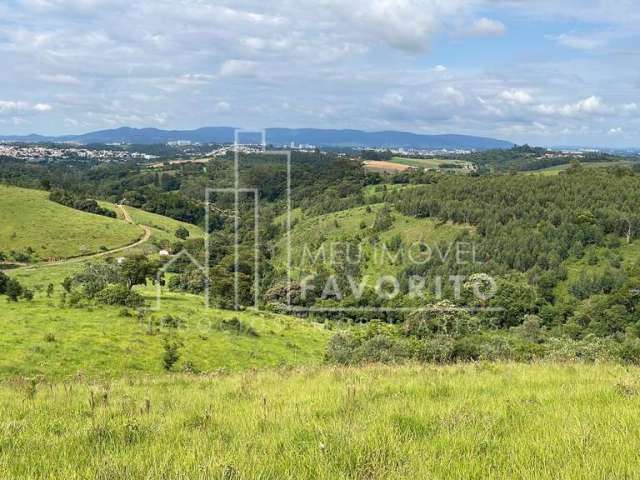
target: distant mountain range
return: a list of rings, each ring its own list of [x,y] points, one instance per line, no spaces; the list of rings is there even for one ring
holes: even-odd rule
[[[479,150],[512,148],[513,143],[497,139],[454,134],[440,135],[426,135],[396,131],[365,132],[359,130],[303,129],[271,128],[266,130],[267,143],[274,145],[305,144],[326,147],[360,147],[438,149],[472,149]],[[181,141],[189,141],[195,143],[234,143],[235,127],[206,127],[193,130],[164,130],[153,128],[145,128],[139,129],[127,127],[97,131],[79,135],[53,136],[30,135],[26,136],[0,136],[0,141],[26,142],[31,143],[54,142],[75,142],[83,144],[108,143],[153,144]],[[260,143],[258,134],[240,134],[240,143]]]

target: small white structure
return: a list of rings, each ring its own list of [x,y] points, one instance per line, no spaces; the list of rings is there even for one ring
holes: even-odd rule
[[[170,256],[170,252],[166,250],[160,250],[159,252],[159,256],[164,257],[168,257]]]

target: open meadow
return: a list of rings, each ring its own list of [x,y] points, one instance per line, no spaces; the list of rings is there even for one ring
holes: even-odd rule
[[[1,478],[112,479],[156,478],[173,479],[371,479],[458,478],[477,479],[638,478],[637,453],[640,446],[640,386],[638,369],[607,365],[497,364],[447,366],[366,366],[359,368],[312,367],[211,374],[206,376],[178,375],[100,381],[79,377],[52,384],[32,379],[5,381],[0,387],[0,474]]]

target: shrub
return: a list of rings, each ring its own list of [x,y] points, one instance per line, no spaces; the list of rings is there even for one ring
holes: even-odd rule
[[[8,297],[10,301],[17,302],[19,297],[23,294],[23,289],[19,282],[14,279],[10,279],[6,282],[5,289],[5,293]]]
[[[358,345],[358,341],[351,333],[345,332],[340,332],[333,336],[329,341],[325,355],[325,360],[331,363],[343,364],[344,365],[354,363],[354,351]]]
[[[163,347],[164,351],[162,359],[163,367],[166,371],[170,371],[180,358],[180,353],[179,351],[182,346],[181,342],[174,340],[170,340],[169,338],[165,338]]]
[[[623,361],[637,365],[640,364],[640,339],[627,339],[622,343],[619,354],[620,357]]]
[[[178,329],[179,328],[185,324],[184,320],[181,319],[177,317],[175,317],[171,315],[165,315],[160,321],[161,326],[165,327],[166,328]]]
[[[180,239],[182,240],[186,240],[190,235],[189,230],[184,227],[185,226],[180,226],[175,232],[175,236]]]
[[[96,297],[95,297],[98,302],[106,305],[114,305],[125,306],[131,308],[135,308],[144,305],[144,298],[139,294],[137,292],[131,291],[125,286],[120,284],[115,285],[109,285],[97,293]]]
[[[387,335],[377,335],[372,338],[366,340],[355,350],[355,357],[358,362],[366,362],[396,363],[410,358],[410,353],[407,348],[405,343],[401,340]]]
[[[185,361],[183,366],[182,369],[184,373],[195,374],[199,374],[202,372],[201,371],[193,362],[189,361]]]
[[[408,336],[413,336],[422,339],[435,335],[450,335],[455,337],[474,333],[478,331],[479,325],[478,321],[467,312],[455,308],[455,305],[447,301],[443,301],[433,305],[428,309],[415,312],[409,315],[404,324],[404,334]]]
[[[451,358],[454,361],[472,361],[479,360],[483,353],[482,342],[473,337],[463,337],[456,340],[452,347]]]
[[[224,319],[220,322],[219,327],[222,330],[231,332],[237,334],[244,334],[248,336],[255,337],[259,337],[259,333],[252,327],[243,322],[239,319],[236,316],[228,320]]]

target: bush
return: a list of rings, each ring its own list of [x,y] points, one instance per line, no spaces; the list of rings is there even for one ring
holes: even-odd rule
[[[401,340],[387,335],[377,335],[372,338],[366,340],[355,350],[355,358],[357,362],[364,363],[374,362],[385,363],[396,363],[410,358],[410,353],[407,348],[405,343]]]
[[[259,337],[259,333],[252,327],[243,322],[239,319],[236,316],[228,320],[223,319],[219,324],[219,328],[224,331],[228,331],[237,334],[244,334],[248,336],[255,337]]]
[[[329,341],[325,355],[325,360],[330,363],[334,363],[346,365],[349,364],[354,363],[354,352],[358,345],[358,341],[351,333],[345,332],[340,332],[333,336]]]
[[[14,279],[10,279],[6,282],[5,289],[5,293],[8,297],[10,301],[17,302],[19,298],[23,293],[23,289],[19,282]]]
[[[169,340],[169,338],[165,338],[163,346],[164,350],[162,359],[163,367],[166,371],[170,371],[180,358],[180,353],[179,351],[182,345],[180,341],[174,340]]]
[[[167,328],[177,329],[184,325],[185,324],[184,320],[181,319],[177,317],[175,317],[171,315],[165,315],[160,321],[161,326]]]
[[[180,239],[182,240],[186,240],[190,235],[189,230],[184,227],[185,226],[180,226],[175,232],[175,236]]]
[[[454,342],[451,354],[451,359],[454,361],[474,361],[478,360],[482,357],[483,351],[482,341],[472,337],[463,337],[458,339]]]
[[[477,332],[479,328],[479,322],[467,312],[456,308],[453,304],[447,301],[443,301],[430,306],[431,308],[410,314],[404,324],[404,334],[408,336],[413,336],[422,339],[435,335],[450,335],[456,337],[471,334]]]
[[[97,293],[96,298],[95,296],[97,302],[107,305],[114,305],[125,306],[131,308],[136,308],[142,306],[144,303],[144,298],[136,292],[130,291],[126,286],[119,284],[114,285],[109,285]]]

